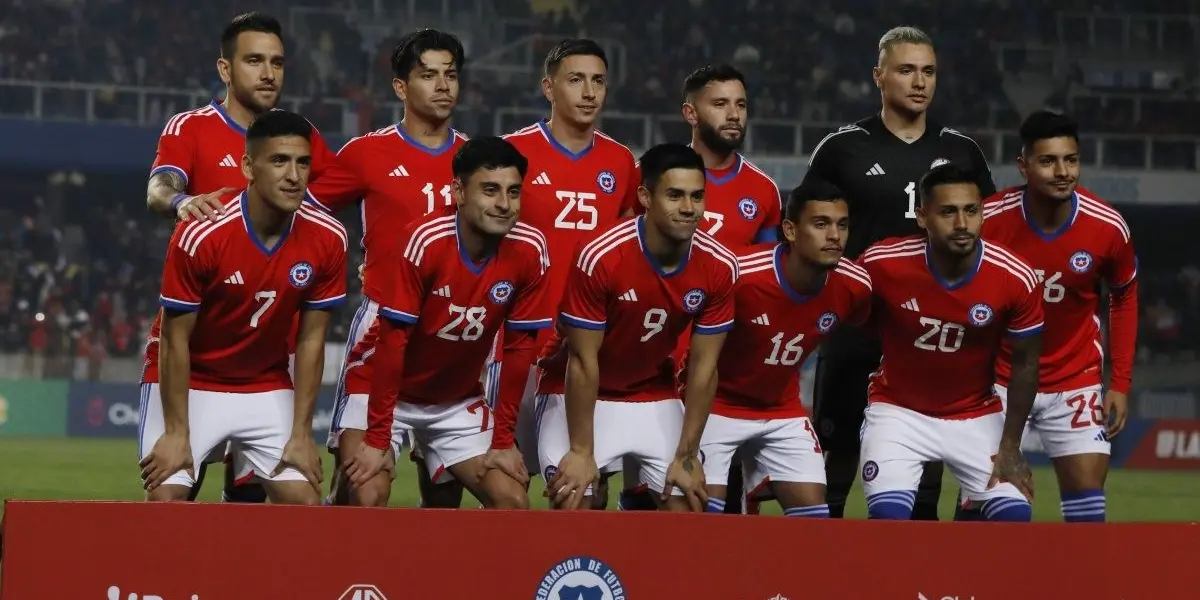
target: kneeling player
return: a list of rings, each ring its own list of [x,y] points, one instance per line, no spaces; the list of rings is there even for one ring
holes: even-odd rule
[[[566,346],[545,362],[546,378],[565,379],[565,395],[544,394],[539,397],[539,453],[551,503],[558,508],[590,508],[591,487],[598,479],[597,465],[607,465],[630,455],[640,462],[640,481],[653,490],[662,509],[701,512],[707,502],[698,445],[716,393],[717,361],[725,335],[733,323],[732,287],[737,275],[736,257],[707,234],[695,231],[705,209],[705,171],[702,159],[690,147],[667,143],[648,150],[641,159],[642,183],[637,192],[646,213],[610,228],[580,250],[569,279],[559,318]],[[672,354],[678,339],[689,327],[693,330],[686,403],[682,404],[675,383]]]
[[[249,181],[249,189],[227,198],[222,217],[215,222],[197,221],[176,228],[166,257],[161,296],[164,316],[158,356],[151,355],[148,370],[159,374],[159,383],[143,384],[143,401],[146,407],[141,444],[142,475],[150,500],[184,500],[195,483],[194,466],[214,450],[230,442],[239,481],[261,480],[272,503],[318,504],[322,473],[320,461],[310,430],[324,363],[324,346],[330,308],[345,300],[346,231],[336,220],[302,203],[310,169],[312,126],[303,118],[287,111],[270,111],[256,118],[247,131],[242,169]],[[289,337],[299,314],[294,380],[289,373]]]
[[[872,377],[862,435],[861,472],[871,519],[910,519],[924,462],[943,461],[962,487],[966,499],[981,504],[987,520],[1030,521],[1033,480],[1020,449],[1024,425],[1036,394],[1043,313],[1037,276],[1021,259],[997,244],[978,239],[984,216],[979,189],[972,176],[949,163],[932,169],[920,182],[918,222],[928,235],[886,240],[870,247],[860,258],[874,285],[871,319],[877,326],[884,354],[880,369]],[[1012,349],[1012,371],[1007,416],[994,390],[996,357],[1006,336]]]
[[[842,257],[849,221],[848,208],[841,191],[828,185],[811,182],[790,193],[782,228],[786,243],[756,246],[739,258],[739,278],[734,290],[735,326],[728,336],[718,363],[719,382],[714,405],[701,442],[710,512],[725,512],[726,480],[736,450],[740,449],[752,473],[761,473],[787,516],[826,517],[824,459],[814,431],[800,400],[800,371],[803,357],[840,323],[862,319],[868,309],[872,286],[865,270]],[[752,485],[746,491],[753,491],[761,485]]]
[[[433,212],[406,227],[383,264],[393,265],[381,274],[380,320],[375,352],[368,359],[372,374],[365,441],[345,466],[353,499],[371,498],[374,505],[386,505],[396,449],[391,445],[397,431],[412,440],[435,481],[447,471],[488,508],[528,508],[527,471],[513,440],[517,409],[536,353],[536,332],[553,324],[544,290],[549,258],[545,238],[537,229],[519,222],[522,181],[527,169],[527,161],[509,142],[489,136],[466,142],[454,157],[451,193],[457,206]],[[479,377],[500,326],[504,326],[504,359],[495,414],[485,399]]]

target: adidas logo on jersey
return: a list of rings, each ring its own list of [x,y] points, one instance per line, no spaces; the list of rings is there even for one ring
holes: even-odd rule
[[[531,182],[535,185],[550,185],[551,181],[546,172],[542,172]]]
[[[619,300],[626,301],[637,302],[637,295],[634,289],[631,288],[619,296]]]
[[[886,174],[882,167],[876,162],[866,173],[867,176],[878,176]]]
[[[451,295],[451,287],[447,284],[433,291],[433,295],[445,298],[449,298]]]
[[[765,313],[753,319],[751,322],[755,324],[764,325],[770,325],[769,316]]]
[[[398,166],[389,173],[389,177],[407,177],[409,174],[404,166]]]
[[[242,275],[239,270],[224,280],[225,283],[238,285],[246,283],[245,282]]]
[[[226,154],[223,158],[219,163],[219,166],[228,167],[238,167],[238,161],[230,154]]]
[[[916,299],[912,298],[902,304],[901,307],[911,311],[918,312],[920,311],[920,309]]]

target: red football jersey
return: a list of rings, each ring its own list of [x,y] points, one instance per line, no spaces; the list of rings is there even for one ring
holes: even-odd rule
[[[740,252],[753,245],[760,232],[777,227],[781,221],[783,200],[779,189],[772,179],[740,154],[736,154],[733,166],[722,170],[707,169],[706,208],[701,228],[731,250]]]
[[[677,397],[671,354],[680,335],[690,328],[697,334],[719,334],[732,328],[734,316],[733,285],[737,278],[737,257],[704,232],[695,233],[687,259],[673,272],[664,274],[644,248],[642,217],[626,219],[583,247],[575,261],[558,317],[564,325],[606,332],[599,355],[600,374],[599,397],[606,400],[654,401]],[[542,362],[545,372],[538,388],[539,393],[562,393],[568,353],[560,348]]]
[[[339,152],[336,161],[309,189],[310,197],[331,212],[337,212],[350,203],[358,201],[364,230],[362,245],[367,250],[364,268],[364,293],[368,298],[377,299],[381,292],[372,272],[380,270],[381,257],[372,257],[370,249],[380,243],[389,243],[395,234],[417,218],[453,204],[451,189],[453,157],[468,138],[451,129],[445,143],[437,148],[426,147],[408,136],[401,125],[393,125],[350,140]]]
[[[932,269],[927,260],[928,243],[924,236],[887,239],[868,248],[859,260],[871,277],[874,292],[870,320],[877,326],[883,351],[880,369],[872,375],[868,394],[869,402],[887,402],[938,418],[965,419],[1003,410],[993,390],[996,360],[1004,336],[1026,336],[1041,332],[1044,322],[1040,290],[1033,270],[1013,253],[997,244],[980,240],[978,258],[973,271],[958,284],[947,285]]]
[[[984,237],[1004,245],[1020,255],[1034,270],[1042,287],[1046,323],[1040,362],[1039,390],[1045,392],[1069,391],[1100,384],[1102,379],[1103,341],[1098,314],[1100,282],[1116,289],[1128,285],[1136,278],[1137,264],[1129,229],[1120,214],[1107,203],[1080,188],[1072,201],[1072,216],[1058,232],[1046,233],[1027,219],[1023,187],[1001,191],[985,203]],[[997,369],[999,384],[1008,385],[1011,373],[1011,353],[1007,345],[1001,351]],[[1114,365],[1114,372],[1132,373],[1132,347],[1129,352],[1113,354],[1126,364]]]
[[[751,419],[796,418],[806,414],[800,399],[800,370],[806,357],[819,346],[822,340],[843,322],[860,323],[870,307],[871,279],[863,268],[844,258],[828,273],[825,284],[815,295],[804,296],[791,287],[784,274],[785,262],[790,250],[786,244],[758,245],[739,258],[739,277],[734,289],[735,326],[726,339],[718,364],[719,382],[712,413],[732,418]]]
[[[224,217],[216,223],[192,221],[176,229],[167,250],[160,300],[165,309],[199,312],[190,341],[191,389],[245,393],[291,388],[288,345],[293,335],[292,329],[301,310],[331,308],[346,300],[347,233],[340,223],[317,209],[305,205],[293,215],[280,239],[269,249],[255,235],[247,213],[247,199],[244,192],[232,196]],[[158,353],[148,355],[143,382],[158,383]]]
[[[479,378],[497,332],[503,327],[532,330],[552,326],[554,306],[548,301],[546,280],[550,264],[547,243],[540,231],[519,222],[503,240],[495,254],[481,264],[474,264],[462,251],[458,241],[458,223],[455,208],[444,208],[412,223],[395,238],[397,245],[383,254],[390,268],[381,272],[380,317],[415,326],[408,335],[398,401],[416,404],[437,404],[461,401],[482,394]],[[358,384],[370,390],[370,380]]]

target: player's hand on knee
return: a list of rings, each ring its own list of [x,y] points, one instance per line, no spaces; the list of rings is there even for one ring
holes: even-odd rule
[[[555,505],[568,510],[576,510],[581,506],[588,487],[598,479],[598,469],[593,455],[574,451],[569,451],[560,462],[556,474],[547,484],[545,494]]]
[[[236,189],[231,187],[226,187],[216,191],[195,196],[181,202],[176,209],[177,218],[182,221],[190,220],[215,222],[220,219],[224,211],[224,205],[222,198]]]
[[[1103,406],[1106,428],[1106,436],[1111,439],[1117,435],[1124,427],[1126,422],[1128,411],[1128,399],[1126,394],[1112,390],[1108,390],[1105,395]]]
[[[194,479],[194,466],[188,433],[180,434],[163,434],[155,443],[150,453],[145,456],[140,462],[141,472],[144,488],[148,491],[152,491],[162,485],[170,476],[179,471],[186,470]]]
[[[361,486],[385,469],[389,450],[374,448],[364,443],[346,464],[344,469],[347,476],[354,486]]]
[[[323,479],[323,471],[321,458],[310,436],[305,435],[303,439],[294,437],[289,440],[284,448],[280,462],[273,472],[272,477],[277,476],[290,466],[301,473],[310,484],[319,489]]]
[[[661,500],[665,502],[669,499],[673,488],[679,488],[682,493],[692,512],[704,512],[708,499],[706,483],[700,461],[694,456],[676,457],[668,467]]]
[[[1007,447],[1002,445],[998,453],[993,457],[994,469],[986,489],[991,489],[1000,483],[1009,483],[1013,485],[1024,495],[1027,500],[1032,503],[1034,495],[1032,472],[1020,448]]]
[[[530,477],[521,454],[516,448],[492,449],[485,456],[483,472],[479,474],[482,481],[487,470],[498,469],[513,479],[524,485],[528,484]]]

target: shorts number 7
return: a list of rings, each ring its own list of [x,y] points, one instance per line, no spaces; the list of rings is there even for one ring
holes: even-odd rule
[[[1092,392],[1088,394],[1078,394],[1067,399],[1066,404],[1075,410],[1071,423],[1072,429],[1079,429],[1094,426],[1103,426],[1106,422],[1102,403],[1098,393]]]
[[[481,399],[468,405],[467,409],[469,413],[473,415],[477,413],[481,413],[481,432],[487,431],[490,425],[491,411],[485,400]]]

